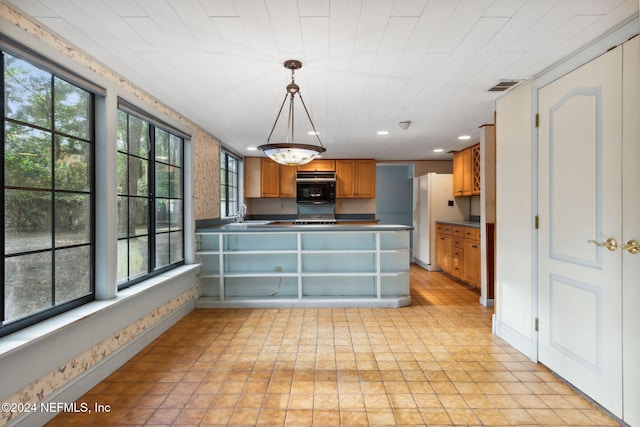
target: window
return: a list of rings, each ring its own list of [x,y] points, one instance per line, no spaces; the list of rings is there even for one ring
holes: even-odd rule
[[[239,160],[235,157],[225,151],[221,151],[220,158],[220,170],[221,174],[220,181],[221,185],[220,189],[221,199],[221,217],[227,217],[235,215],[239,210]]]
[[[94,269],[94,109],[95,95],[71,79],[63,79],[55,72],[56,66],[42,67],[42,61],[32,61],[2,47],[2,65],[4,97],[3,114],[4,189],[3,194],[4,212],[3,221],[4,229],[3,300],[0,336],[94,299],[93,273]]]
[[[142,118],[123,103],[118,113],[118,162],[117,170],[118,214],[118,283],[121,288],[132,284],[148,276],[168,269],[184,262],[183,237],[183,138],[159,126],[152,120]]]

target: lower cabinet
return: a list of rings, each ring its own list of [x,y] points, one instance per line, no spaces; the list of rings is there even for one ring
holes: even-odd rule
[[[436,262],[438,267],[451,276],[475,288],[480,288],[480,268],[481,264],[480,253],[480,232],[479,228],[460,226],[441,223],[436,223]]]

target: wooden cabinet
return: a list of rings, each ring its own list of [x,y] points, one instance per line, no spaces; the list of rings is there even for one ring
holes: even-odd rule
[[[447,272],[451,271],[451,258],[452,238],[451,236],[441,232],[436,234],[436,261],[437,267],[441,268],[443,271]]]
[[[297,196],[296,191],[296,177],[297,167],[293,166],[279,165],[279,178],[280,184],[279,191],[280,197],[285,198],[294,198]]]
[[[375,198],[375,183],[376,165],[374,160],[336,160],[336,198]]]
[[[244,158],[245,194],[245,198],[296,198],[296,167],[281,165],[267,158]]]
[[[263,158],[261,160],[261,196],[266,198],[271,197],[276,198],[280,196],[279,188],[280,187],[279,164],[269,159]]]
[[[479,144],[465,149],[454,154],[453,161],[454,187],[453,196],[468,196],[480,194],[480,147]]]
[[[475,288],[480,288],[480,232],[479,228],[461,226],[438,223],[436,225],[436,265],[446,273],[457,279],[462,281]]]
[[[336,164],[335,160],[317,159],[303,165],[298,166],[297,169],[299,171],[309,171],[313,172],[324,171],[336,171]]]

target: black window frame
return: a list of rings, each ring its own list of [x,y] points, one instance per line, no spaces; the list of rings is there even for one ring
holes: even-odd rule
[[[147,172],[147,191],[146,196],[117,193],[118,198],[122,197],[147,199],[147,220],[148,228],[146,234],[120,236],[120,225],[117,239],[119,247],[120,242],[125,240],[130,241],[134,237],[147,236],[147,272],[132,278],[129,260],[127,256],[127,280],[121,281],[119,275],[120,266],[116,266],[118,270],[117,284],[118,290],[126,288],[185,264],[185,154],[185,142],[191,137],[172,127],[162,122],[144,111],[122,99],[118,99],[118,116],[122,113],[127,115],[127,124],[130,116],[147,124],[147,139],[149,146],[148,155],[146,159],[148,163]],[[156,235],[161,234],[169,234],[176,231],[170,230],[166,232],[158,233],[156,225],[156,199],[180,200],[180,226],[179,230],[181,238],[180,260],[156,268],[157,260],[156,254],[157,242]],[[171,163],[171,167],[177,167],[180,171],[180,197],[159,197],[155,193],[156,164],[169,164],[169,162],[159,162],[156,158],[156,129],[181,139],[179,154],[180,159],[179,167]],[[118,155],[122,154],[128,156],[132,154],[117,149]],[[131,216],[127,214],[127,222]],[[120,123],[118,118],[118,133]],[[126,247],[130,249],[129,241]],[[120,253],[117,258],[120,260]],[[115,174],[119,174],[116,169]]]
[[[237,156],[224,149],[220,149],[220,213],[222,218],[228,218],[233,216],[239,211],[241,202],[240,185],[242,176],[241,173],[242,160]],[[229,167],[230,159],[236,162],[235,179],[236,185],[235,187],[229,184],[232,180],[230,178],[232,174]],[[230,196],[230,188],[236,188],[236,197],[234,201]],[[232,202],[234,202],[235,206],[232,206]]]
[[[2,234],[3,260],[2,269],[3,284],[0,290],[2,301],[0,308],[0,337],[30,326],[95,300],[96,292],[95,288],[96,252],[95,230],[96,224],[95,208],[96,202],[95,172],[96,166],[96,97],[105,95],[104,89],[53,62],[39,54],[0,34],[0,69],[3,77],[0,81],[0,92],[5,96],[5,55],[7,54],[49,74],[51,83],[50,88],[52,96],[50,109],[52,120],[49,128],[7,117],[5,102],[1,102],[0,111],[4,121],[0,131],[3,142],[3,155],[2,178],[3,195],[1,203],[4,213],[5,209],[5,190],[18,190],[47,192],[51,194],[51,248],[7,253],[6,248],[5,233]],[[6,186],[5,171],[5,160],[6,128],[8,122],[49,134],[51,138],[50,160],[51,164],[51,181],[48,188],[38,188],[27,186]],[[6,289],[6,259],[14,257],[51,252],[51,305],[12,320],[5,321]],[[87,294],[56,304],[56,252],[81,247],[89,247],[89,285]],[[89,151],[87,178],[90,182],[87,190],[69,190],[56,187],[55,176],[55,141],[58,137],[86,143]],[[56,243],[56,194],[80,194],[89,196],[89,211],[88,243],[81,243],[66,245]],[[57,79],[85,91],[88,95],[88,130],[86,138],[68,134],[56,130],[55,115],[55,92]],[[6,231],[5,214],[1,220]]]

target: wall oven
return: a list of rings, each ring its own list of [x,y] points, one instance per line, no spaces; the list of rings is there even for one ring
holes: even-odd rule
[[[297,203],[302,204],[335,204],[335,194],[336,176],[335,172],[298,172],[296,180],[297,194]]]

